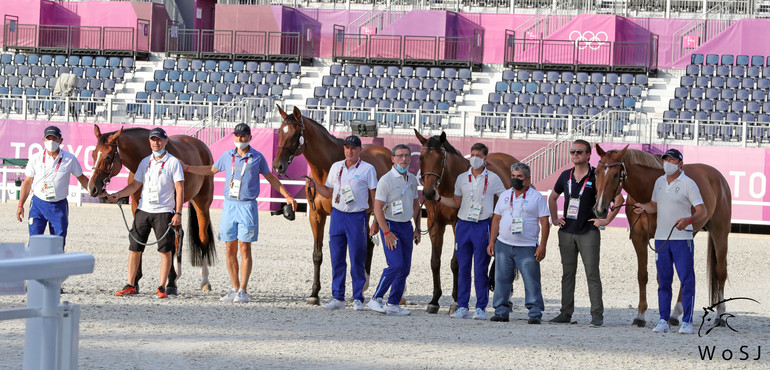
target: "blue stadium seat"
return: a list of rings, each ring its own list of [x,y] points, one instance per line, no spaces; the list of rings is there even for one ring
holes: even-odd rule
[[[731,76],[740,78],[744,76],[746,67],[744,66],[734,66],[732,67],[731,68]]]
[[[568,85],[565,83],[559,82],[561,83],[558,83],[554,84],[554,93],[559,94],[566,94],[568,90]],[[512,86],[513,88],[513,84],[512,82]]]
[[[213,72],[209,72],[208,82],[212,83],[212,84],[216,83],[221,82],[222,78],[222,72],[215,71]]]
[[[720,65],[733,66],[735,60],[734,55],[726,54],[724,54],[721,56]]]
[[[535,82],[527,82],[525,86],[525,92],[528,93],[534,93],[538,92],[538,84]]]
[[[371,98],[377,100],[383,99],[384,95],[384,89],[380,88],[375,88],[371,89]]]
[[[158,81],[165,80],[166,76],[166,71],[164,70],[155,70],[154,73],[153,77],[155,81]]]
[[[608,100],[608,108],[611,109],[620,109],[622,105],[622,98],[618,96],[610,96]],[[681,108],[681,101],[679,101],[680,106]],[[671,105],[671,100],[669,104]]]
[[[699,65],[703,64],[705,59],[704,58],[703,54],[692,54],[691,57],[691,64]]]
[[[694,111],[698,109],[699,101],[694,99],[684,99],[683,102],[683,109],[686,110],[690,111]]]
[[[541,82],[543,81],[545,77],[545,73],[543,71],[539,70],[536,70],[532,72],[531,76],[531,80],[535,82]]]
[[[27,62],[25,62],[29,65],[38,65],[40,60],[40,56],[37,54],[29,54],[27,57]]]
[[[250,96],[255,95],[256,91],[256,87],[255,84],[248,83],[250,84],[244,84],[242,90],[241,94],[246,96]]]
[[[589,79],[589,75],[587,73],[583,72],[578,72],[576,76],[575,82],[582,84],[588,83]]]
[[[515,104],[517,96],[518,95],[511,93],[504,93],[502,97],[502,104]]]
[[[441,68],[436,67],[432,67],[430,70],[429,74],[430,78],[437,79],[442,78],[443,76],[443,72]]]
[[[719,61],[719,55],[715,54],[709,54],[706,56],[705,63],[705,64],[710,65],[717,65]]]
[[[604,76],[603,74],[598,72],[595,72],[590,75],[590,82],[594,84],[600,84],[604,82]]]
[[[736,59],[736,66],[748,66],[750,61],[749,56],[747,55],[738,55]]]
[[[695,99],[702,99],[704,94],[704,89],[702,88],[694,87],[689,90],[689,97]],[[636,87],[634,88],[639,88],[637,87]]]
[[[462,68],[458,70],[458,74],[457,78],[470,82],[472,78],[472,73],[470,69],[468,68]]]
[[[623,108],[628,109],[634,109],[636,104],[636,99],[631,97],[627,97],[623,99]]]
[[[84,56],[80,58],[80,66],[85,67],[93,67],[94,65],[94,57],[92,56]]]
[[[512,70],[504,70],[502,73],[502,81],[511,81],[515,79],[515,72]]]
[[[200,88],[199,92],[202,94],[211,94],[213,90],[213,84],[209,82],[203,82],[200,84]]]
[[[463,80],[457,79],[452,81],[451,86],[451,90],[456,91],[462,94],[462,93],[464,89],[465,81]]]
[[[26,54],[16,54],[13,59],[14,64],[19,65],[25,64],[26,62]]]
[[[584,88],[584,94],[589,95],[595,95],[599,92],[598,91],[597,85],[596,85],[592,83],[588,83],[590,84],[586,84]]]
[[[199,71],[195,73],[195,81],[198,82],[204,82],[208,81],[208,78],[209,72]]]

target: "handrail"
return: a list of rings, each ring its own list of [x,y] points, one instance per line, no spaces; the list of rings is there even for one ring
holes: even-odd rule
[[[724,19],[727,3],[719,3],[700,15],[695,19],[685,25],[673,33],[672,40],[672,63],[677,61],[686,55],[685,49],[694,49],[710,40],[731,26],[734,20],[730,19]],[[693,39],[697,45],[684,45],[684,37],[700,38],[700,40]],[[707,24],[714,26],[707,27]],[[710,23],[708,21],[716,21]]]

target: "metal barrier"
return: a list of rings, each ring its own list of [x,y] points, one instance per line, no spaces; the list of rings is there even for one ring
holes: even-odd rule
[[[217,59],[259,60],[295,62],[305,65],[311,62],[314,55],[314,29],[308,25],[302,25],[303,32],[276,32],[217,30],[179,29],[171,26],[167,31],[166,38],[166,54],[194,58]]]
[[[149,20],[138,19],[136,28],[126,27],[69,26],[53,25],[20,24],[7,20],[3,28],[3,50],[10,50],[34,53],[85,55],[134,56],[139,52],[149,53]]]
[[[240,60],[264,60],[267,54],[266,46],[267,44],[267,33],[264,31],[236,31],[234,37],[234,49],[235,59]]]

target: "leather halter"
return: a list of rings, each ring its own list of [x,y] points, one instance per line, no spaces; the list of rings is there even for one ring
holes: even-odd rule
[[[423,178],[428,175],[432,175],[437,177],[437,182],[435,186],[437,188],[440,186],[446,167],[445,165],[447,153],[445,148],[441,147],[440,149],[443,155],[442,157],[441,172],[440,174],[435,172],[426,172],[421,174]],[[422,149],[428,150],[435,149],[429,147],[423,146]]]
[[[117,167],[119,169],[122,164],[122,161],[120,157],[119,148],[117,143],[106,143],[102,145],[114,147],[115,149],[114,157],[113,158],[108,169],[106,170],[95,166],[98,164],[96,162],[93,169],[94,173],[99,172],[103,172],[107,174],[107,177],[103,181],[103,187],[106,187],[109,183],[111,178],[117,175],[117,173],[113,174],[113,171],[116,167],[116,161],[120,163]]]
[[[304,132],[305,128],[304,121],[304,116],[301,115],[300,122],[289,122],[284,119],[282,123],[287,124],[297,125],[300,127],[300,131],[299,140],[297,144],[293,149],[286,146],[280,145],[277,147],[289,151],[290,156],[287,162],[287,166],[291,164],[296,155],[296,152],[300,150],[300,148],[306,144],[306,141],[304,137]]]
[[[619,183],[616,191],[613,197],[614,198],[621,193],[623,186],[624,182],[627,177],[627,170],[624,162],[620,161],[612,163],[605,164],[599,161],[597,165],[597,169],[602,166],[606,168],[614,167],[619,166],[621,167],[619,178]]]

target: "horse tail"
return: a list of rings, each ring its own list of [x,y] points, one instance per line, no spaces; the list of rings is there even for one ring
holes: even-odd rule
[[[707,264],[707,275],[709,283],[709,288],[710,304],[713,304],[719,301],[719,284],[718,277],[716,271],[718,260],[716,253],[716,246],[712,238],[711,232],[709,235],[708,239]]]
[[[209,221],[206,232],[207,235],[206,242],[202,241],[199,234],[200,228],[197,215],[197,211],[209,211],[195,209],[196,213],[192,211],[188,212],[189,237],[190,253],[190,261],[193,266],[203,266],[204,263],[209,266],[214,264],[216,257],[216,250],[212,226]],[[190,202],[191,208],[195,208],[194,202]]]

